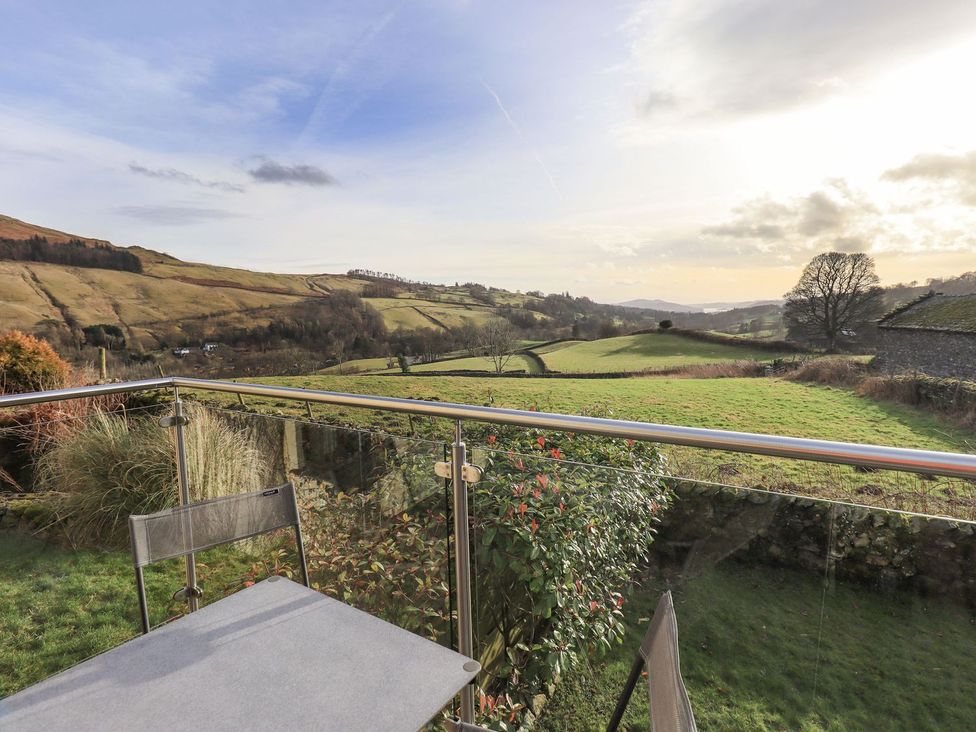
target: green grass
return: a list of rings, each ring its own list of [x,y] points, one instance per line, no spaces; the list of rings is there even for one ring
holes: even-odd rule
[[[678,619],[682,670],[700,729],[730,731],[805,730],[969,730],[976,715],[976,626],[972,612],[945,600],[920,598],[906,593],[883,593],[861,586],[838,583],[824,593],[823,580],[815,574],[728,562],[672,588]],[[624,645],[590,667],[569,675],[558,685],[538,728],[544,732],[569,732],[604,729],[662,588],[660,584],[634,592],[627,605],[628,634]],[[637,687],[622,729],[647,730],[647,687]]]
[[[625,336],[575,343],[546,352],[542,356],[549,370],[567,373],[635,372],[650,370],[662,370],[676,367],[742,360],[754,360],[765,361],[789,355],[734,345],[703,342],[676,334],[653,333],[648,334]]]
[[[139,633],[138,606],[131,560],[129,552],[73,551],[14,531],[0,531],[0,648],[0,698],[132,638]],[[240,588],[254,560],[236,549],[227,547],[198,554],[198,578],[205,591],[204,602],[213,601]],[[171,560],[146,568],[147,597],[153,624],[180,613],[182,603],[171,600],[173,592],[183,586],[183,561]]]
[[[351,376],[309,376],[257,378],[253,381],[320,390],[404,397],[576,414],[596,411],[618,418],[660,423],[939,450],[958,451],[971,447],[972,434],[949,426],[934,415],[910,407],[857,396],[849,390],[772,378],[690,379],[671,378],[593,379],[482,379],[463,377]],[[346,424],[363,424],[391,428],[405,424],[405,419],[395,414],[315,405],[315,415]],[[247,397],[248,407],[300,416],[304,414],[304,404]]]
[[[317,372],[320,374],[352,374],[388,370],[389,359],[385,357],[372,358],[356,359],[347,361],[340,365],[336,365],[328,367]]]
[[[695,379],[666,378],[598,379],[524,379],[418,376],[308,376],[266,378],[259,381],[320,390],[393,396],[574,414],[587,413],[648,422],[955,452],[974,452],[973,433],[952,427],[933,414],[907,406],[860,397],[849,390],[771,378]],[[929,484],[909,474],[857,473],[852,468],[689,448],[665,447],[674,474],[746,486],[762,486],[782,491],[971,519],[975,516],[972,486],[961,482]],[[346,425],[366,425],[400,435],[427,428],[426,420],[409,420],[406,415],[317,405],[312,408],[315,418]],[[247,397],[248,408],[304,418],[303,403]],[[439,437],[448,437],[449,423],[441,420]],[[224,404],[234,404],[234,397],[208,396]]]
[[[412,365],[409,371],[422,373],[461,370],[495,372],[495,365],[488,357],[465,357],[461,358]],[[539,370],[535,362],[524,356],[516,354],[510,358],[503,368],[504,372],[523,371],[530,373],[535,373]],[[384,369],[384,373],[395,373],[400,369]]]

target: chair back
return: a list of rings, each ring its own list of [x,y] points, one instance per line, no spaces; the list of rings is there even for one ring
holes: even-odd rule
[[[130,515],[129,520],[131,544],[142,613],[144,632],[148,632],[148,616],[146,612],[143,567],[159,561],[184,556],[231,542],[252,537],[281,528],[291,527],[295,529],[297,546],[304,584],[309,585],[295,490],[291,482],[276,487],[243,494],[231,495],[167,509],[147,515]],[[186,588],[191,593],[198,588]]]
[[[692,709],[680,670],[677,623],[671,593],[667,590],[660,599],[650,625],[641,644],[640,652],[645,662],[650,706],[651,730],[655,732],[696,732],[696,726]]]
[[[134,562],[138,566],[145,566],[162,560],[183,556],[234,541],[251,537],[277,529],[300,524],[294,490],[291,482],[274,488],[242,494],[227,496],[163,510],[149,515],[133,515],[129,517]]]

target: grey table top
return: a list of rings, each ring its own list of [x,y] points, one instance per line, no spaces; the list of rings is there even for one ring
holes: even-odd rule
[[[308,730],[419,730],[478,671],[477,665],[461,655],[284,578],[270,578],[43,681],[0,701],[0,728],[5,732],[79,730]]]

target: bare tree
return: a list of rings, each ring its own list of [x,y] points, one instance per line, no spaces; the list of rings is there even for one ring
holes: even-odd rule
[[[865,254],[830,252],[818,255],[806,266],[797,285],[785,297],[784,318],[792,334],[825,338],[828,351],[836,350],[838,337],[864,327],[881,313],[882,294],[873,259]]]
[[[492,363],[497,373],[501,373],[513,355],[518,343],[516,330],[507,320],[496,318],[489,321],[479,329],[479,347],[481,351]]]

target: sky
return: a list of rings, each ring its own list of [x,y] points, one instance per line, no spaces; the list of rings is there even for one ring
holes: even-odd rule
[[[886,284],[976,270],[976,3],[968,0],[644,0],[629,2],[422,0],[390,2],[68,2],[0,0],[5,51],[0,56],[0,213],[46,226],[167,252],[184,259],[268,271],[305,273],[373,269],[431,282],[473,281],[514,290],[567,291],[608,303],[650,297],[686,303],[781,297],[813,255],[828,250],[871,253]]]

